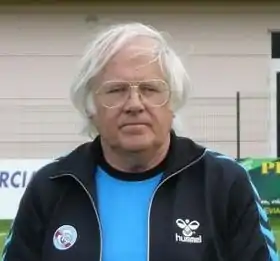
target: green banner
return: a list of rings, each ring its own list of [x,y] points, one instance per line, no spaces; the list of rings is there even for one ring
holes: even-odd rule
[[[280,216],[280,159],[273,159],[269,158],[255,159],[247,158],[249,159],[244,159],[240,160],[240,162],[250,174],[253,183],[256,187],[262,200],[262,204],[266,211],[268,215],[272,216]]]

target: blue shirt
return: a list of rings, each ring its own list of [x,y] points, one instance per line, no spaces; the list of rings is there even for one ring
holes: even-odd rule
[[[161,176],[160,174],[148,179],[139,181],[129,181],[118,179],[107,174],[104,170],[99,167],[97,170],[96,176],[98,207],[102,230],[102,261],[146,261],[147,259],[148,225],[149,207],[152,196],[160,180]]]

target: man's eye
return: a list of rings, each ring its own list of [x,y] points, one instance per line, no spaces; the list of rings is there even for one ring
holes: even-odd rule
[[[109,88],[108,88],[106,92],[107,93],[116,93],[125,92],[127,90],[127,86],[113,86]]]
[[[116,89],[111,89],[106,92],[108,93],[117,93],[122,91],[122,89],[118,88]]]
[[[152,85],[146,84],[144,84],[140,86],[141,90],[145,91],[154,92],[158,92],[159,91],[158,88]]]

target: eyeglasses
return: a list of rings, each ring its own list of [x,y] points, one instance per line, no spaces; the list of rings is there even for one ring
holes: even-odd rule
[[[124,105],[128,101],[131,96],[132,88],[138,93],[139,97],[142,101],[146,102],[150,105],[155,107],[159,107],[164,105],[169,101],[171,92],[169,87],[165,81],[157,79],[152,80],[144,81],[132,83],[133,82],[119,81],[106,81],[99,87],[95,93],[99,98],[102,105],[108,108],[113,108],[118,107]]]

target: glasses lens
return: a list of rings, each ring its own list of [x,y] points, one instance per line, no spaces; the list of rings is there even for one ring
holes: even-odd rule
[[[109,81],[102,84],[96,93],[99,97],[101,103],[106,107],[111,107],[109,108],[120,106],[128,100],[130,96],[131,86],[136,86],[138,94],[140,94],[141,99],[145,100],[148,103],[153,106],[161,106],[165,104],[169,100],[170,94],[170,90],[165,81],[159,80],[150,80],[148,81],[142,81],[132,85],[132,83],[119,81]]]
[[[150,104],[154,106],[160,106],[166,103],[168,100],[170,96],[170,90],[166,82],[159,80],[152,80],[150,81],[145,81],[140,83],[139,86],[139,91],[142,97]]]
[[[118,106],[125,102],[129,96],[130,90],[130,84],[126,82],[117,82],[113,81],[115,82],[106,82],[98,89],[97,94],[99,95],[100,101],[104,106],[109,107],[113,107]]]

